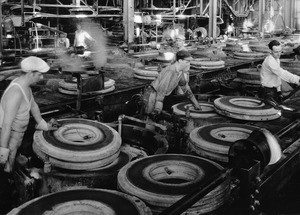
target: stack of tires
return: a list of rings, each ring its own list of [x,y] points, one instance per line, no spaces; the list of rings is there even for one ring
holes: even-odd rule
[[[134,195],[146,203],[151,210],[153,214],[159,214],[186,195],[200,188],[207,179],[222,172],[224,168],[218,164],[210,160],[196,156],[179,154],[166,154],[164,155],[155,155],[140,159],[129,163],[121,169],[118,175],[118,186],[120,190],[128,194]],[[230,193],[230,182],[228,178],[218,186],[207,194],[200,200],[185,211],[184,214],[206,214],[215,211],[227,201]]]
[[[41,171],[43,177],[42,186],[38,189],[41,195],[79,187],[99,188],[108,189],[117,189],[117,174],[121,168],[131,161],[154,154],[164,154],[168,149],[168,142],[165,137],[155,132],[148,129],[136,126],[123,124],[121,127],[116,123],[105,124],[95,121],[84,119],[62,119],[58,121],[61,126],[55,131],[36,131],[34,135],[33,150],[39,159],[43,161],[44,165],[44,171]]]
[[[230,118],[243,120],[250,121],[268,121],[276,119],[281,117],[281,111],[264,102],[262,99],[254,97],[242,96],[223,96],[225,97],[218,98],[214,100],[215,111],[221,115],[226,116]]]
[[[229,157],[228,155],[230,147],[234,142],[240,139],[247,139],[253,130],[254,131],[257,127],[244,124],[230,123],[220,123],[216,124],[206,125],[200,127],[194,128],[189,135],[188,146],[189,151],[206,158],[216,161],[225,163],[229,163]]]
[[[95,121],[80,119],[64,119],[59,121],[61,126],[55,131],[45,131],[37,130],[34,135],[33,150],[38,157],[45,162],[49,162],[54,166],[65,169],[74,170],[90,170],[100,168],[108,165],[117,159],[120,153],[121,143],[121,137],[114,129],[104,124]]]

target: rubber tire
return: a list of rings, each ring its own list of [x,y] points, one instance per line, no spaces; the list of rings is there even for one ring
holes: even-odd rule
[[[172,106],[173,113],[176,115],[181,116],[186,116],[186,110],[187,106],[191,108],[189,108],[190,112],[190,117],[193,118],[207,118],[217,116],[217,114],[214,108],[214,107],[213,103],[207,102],[198,102],[202,110],[196,110],[193,108],[193,104],[192,104],[189,102],[182,102],[184,103],[179,103]]]
[[[146,66],[144,67],[134,68],[134,73],[139,76],[153,77],[157,77],[158,75],[158,67],[156,66]]]
[[[114,154],[108,157],[99,160],[86,162],[70,162],[59,159],[57,159],[46,154],[41,151],[35,142],[32,145],[33,150],[39,159],[43,160],[45,162],[46,160],[51,163],[51,165],[61,168],[69,170],[93,170],[101,168],[111,164],[119,157],[120,151],[118,151]]]
[[[55,214],[63,211],[53,211],[53,209],[65,204],[74,202],[73,207],[76,208],[76,206],[85,204],[79,202],[81,201],[85,202],[87,200],[94,201],[103,205],[95,205],[94,211],[97,207],[97,214],[107,214],[107,211],[102,209],[109,207],[115,214],[150,215],[152,214],[149,208],[141,201],[137,198],[133,196],[122,193],[117,191],[102,189],[76,189],[66,191],[58,192],[42,196],[29,201],[8,213],[8,215],[19,215],[32,214],[33,210],[35,214],[44,214],[48,213],[52,211]],[[72,210],[72,207],[67,207],[66,209]]]
[[[146,76],[142,76],[135,74],[134,73],[134,77],[138,79],[145,80],[155,80],[156,78],[157,77]]]
[[[240,57],[245,57],[249,58],[247,57],[254,58],[262,58],[266,56],[266,55],[265,53],[255,52],[244,52],[240,51],[242,52],[234,52],[234,55]]]
[[[203,60],[200,58],[196,59],[198,58],[195,59],[190,61],[191,65],[199,66],[210,67],[225,66],[225,62],[221,60]]]
[[[198,69],[210,70],[217,69],[225,68],[225,65],[217,66],[214,67],[212,66],[207,67],[203,66],[199,66],[191,65],[191,68]]]
[[[118,175],[118,186],[120,190],[126,193],[130,193],[145,201],[153,211],[153,208],[161,211],[170,206],[187,194],[192,190],[201,186],[203,181],[221,171],[223,167],[216,163],[207,159],[191,155],[175,154],[168,154],[164,155],[154,155],[131,162],[121,169]],[[223,204],[227,198],[229,193],[229,181],[226,181],[213,190],[187,210],[187,213],[192,212],[199,214],[203,213],[207,213],[214,210]],[[171,180],[182,179],[184,173],[190,177],[190,181],[177,185],[177,183],[165,183],[162,181],[157,181],[154,177],[161,177],[164,179],[170,177]],[[171,173],[178,173],[177,177]],[[187,172],[190,170],[194,171],[191,173]],[[170,173],[166,173],[169,169]]]
[[[214,103],[217,113],[230,117],[238,119],[253,121],[264,121],[276,119],[280,117],[280,111],[275,109],[272,107],[264,103],[262,99],[252,97],[240,96],[225,96],[214,100]]]
[[[105,124],[90,120],[70,118],[71,119],[57,120],[62,126],[56,131],[45,131],[37,130],[34,134],[34,141],[37,145],[40,151],[54,158],[70,162],[86,162],[97,161],[109,157],[113,155],[119,151],[121,146],[121,138],[119,134],[113,129]],[[68,126],[72,125],[71,129],[77,125],[83,125],[82,127],[89,126],[85,129],[94,129],[95,141],[91,142],[87,145],[79,144],[75,145],[72,141],[67,142],[61,134],[69,129]],[[83,141],[88,142],[83,137]],[[60,138],[61,140],[57,139]]]
[[[201,36],[202,38],[206,38],[208,34],[206,29],[203,27],[199,27],[193,30],[194,33],[201,32],[202,35]]]
[[[189,135],[190,144],[194,145],[194,149],[204,150],[209,152],[227,155],[230,147],[232,143],[240,139],[244,139],[248,138],[252,131],[258,128],[258,127],[248,125],[244,124],[230,123],[218,123],[220,124],[215,124],[203,126],[194,129]]]
[[[112,86],[112,87],[97,91],[94,91],[82,93],[83,96],[87,96],[98,95],[103,94],[114,91],[115,90],[115,86]],[[58,89],[60,93],[66,94],[69,95],[76,95],[78,94],[77,90],[67,90],[63,88],[59,87]]]

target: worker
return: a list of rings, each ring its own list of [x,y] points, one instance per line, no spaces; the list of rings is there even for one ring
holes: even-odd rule
[[[11,17],[11,14],[10,9],[5,9],[3,13],[2,22],[4,33],[4,34],[7,38],[9,36],[7,35],[14,36],[14,25],[13,21]]]
[[[17,151],[21,144],[23,137],[28,125],[30,117],[30,111],[37,124],[35,129],[46,130],[56,130],[58,124],[54,119],[47,123],[42,117],[38,106],[34,99],[30,86],[43,78],[43,74],[47,72],[50,68],[46,62],[40,58],[31,56],[22,60],[20,64],[22,74],[11,82],[4,92],[1,99],[0,108],[0,171],[4,170],[4,172],[11,173],[14,168],[15,159]]]
[[[82,28],[82,24],[81,23],[77,23],[76,28],[77,26],[77,30],[75,32],[74,46],[78,54],[84,54],[84,51],[88,49],[89,47],[86,41],[95,42],[94,38],[91,37],[89,33]]]
[[[57,41],[57,46],[58,48],[67,49],[70,47],[70,42],[68,38],[67,37],[67,33],[61,33],[60,32],[59,37]]]
[[[281,92],[282,79],[288,83],[299,85],[300,77],[291,73],[284,69],[280,65],[280,57],[282,52],[282,48],[280,42],[276,40],[272,40],[268,45],[271,52],[265,59],[262,65],[260,72],[260,79],[262,87],[262,97],[267,101],[271,100],[277,102],[279,105],[282,101],[282,97]]]
[[[181,50],[186,51],[187,51],[186,47],[184,46],[185,42],[185,36],[181,34],[178,34],[176,37],[176,45],[177,51],[183,51]]]
[[[189,84],[189,73],[191,56],[190,56],[189,52],[183,50],[176,53],[176,61],[172,64],[165,67],[161,71],[158,76],[150,85],[146,90],[143,97],[145,106],[145,114],[149,116],[154,119],[160,114],[163,108],[163,103],[165,96],[170,95],[172,91],[179,87],[182,92],[190,99],[194,106],[194,108],[199,110],[200,108],[199,104],[196,99],[190,88]]]

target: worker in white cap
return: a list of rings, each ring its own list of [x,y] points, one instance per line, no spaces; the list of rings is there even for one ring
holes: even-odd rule
[[[57,129],[56,125],[53,120],[47,123],[42,117],[38,106],[34,99],[30,86],[43,78],[43,74],[47,72],[50,68],[46,62],[40,58],[32,56],[26,58],[21,61],[20,65],[22,73],[19,77],[13,80],[4,92],[1,99],[0,108],[0,172],[4,167],[4,172],[8,173],[12,172],[17,151],[21,144],[23,137],[28,125],[31,113],[37,123],[36,129],[45,130],[52,130]]]
[[[176,37],[176,45],[177,51],[187,51],[186,47],[185,46],[185,36],[181,34],[178,34]]]

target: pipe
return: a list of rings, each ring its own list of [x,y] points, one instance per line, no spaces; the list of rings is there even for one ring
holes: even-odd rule
[[[121,137],[122,132],[121,134],[122,126],[122,120],[123,120],[125,115],[119,115],[118,120],[118,132]]]
[[[149,122],[149,121],[142,120],[132,117],[124,115],[120,115],[118,118],[119,124],[118,129],[120,134],[121,129],[120,126],[122,125],[121,122],[123,119],[127,119],[135,122],[151,125],[159,128],[164,131],[168,130],[167,129],[167,127],[163,125],[153,122]]]
[[[279,138],[280,138],[285,134],[298,126],[299,126],[300,122],[300,120],[298,119],[289,124],[285,127],[276,133],[276,134],[278,137]]]
[[[161,213],[159,214],[162,215],[179,215],[181,214],[197,202],[207,194],[226,180],[227,180],[228,175],[230,170],[226,169],[225,169],[221,171],[221,173],[214,175],[210,180],[208,179],[204,185],[195,190],[191,193],[186,195]]]

